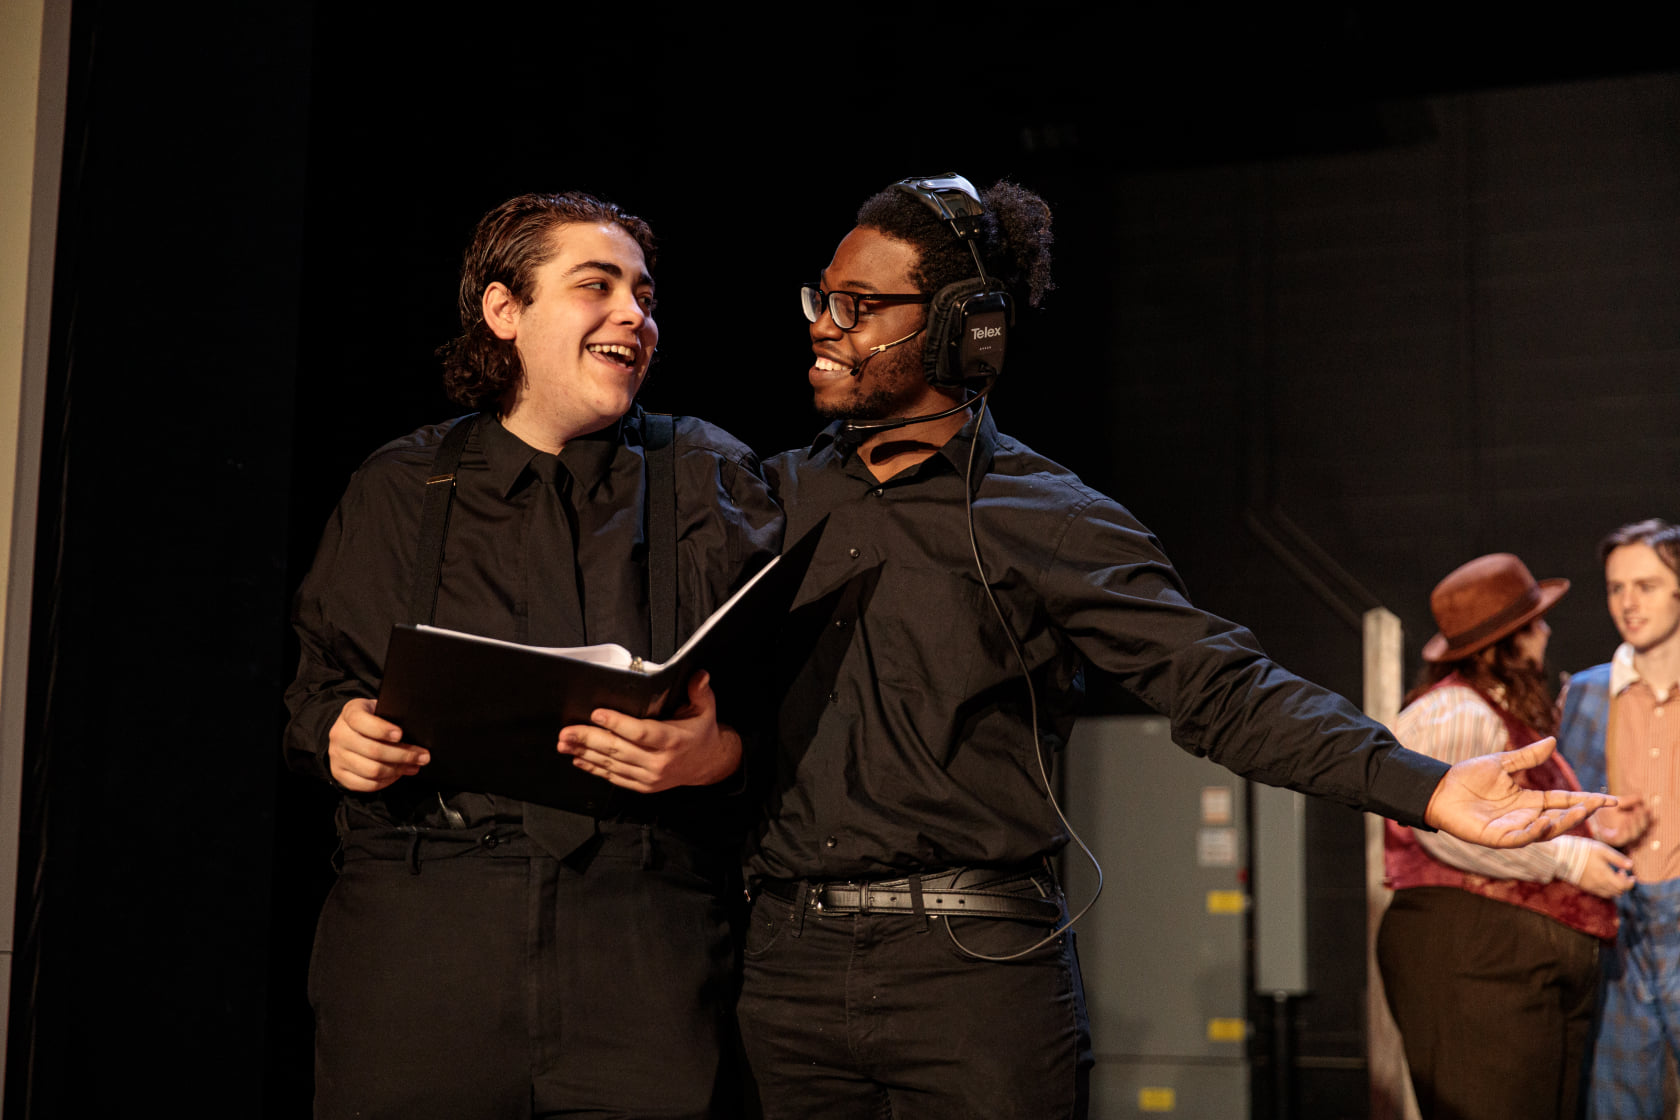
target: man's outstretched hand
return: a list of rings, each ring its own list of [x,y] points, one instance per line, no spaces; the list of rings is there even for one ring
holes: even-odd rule
[[[1577,825],[1599,808],[1617,805],[1617,798],[1603,794],[1553,790],[1548,791],[1528,790],[1517,785],[1511,774],[1544,763],[1555,750],[1555,739],[1548,737],[1517,750],[1475,757],[1453,765],[1436,788],[1425,814],[1427,824],[1460,839],[1492,848],[1514,848],[1560,835]]]

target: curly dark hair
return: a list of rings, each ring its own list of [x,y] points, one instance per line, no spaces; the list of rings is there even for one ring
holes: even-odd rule
[[[1599,546],[1599,560],[1602,565],[1616,549],[1631,544],[1643,544],[1655,551],[1666,566],[1680,577],[1680,527],[1659,519],[1653,518],[1622,526],[1606,536]]]
[[[1036,308],[1052,287],[1050,249],[1052,240],[1050,208],[1040,196],[1015,184],[1001,180],[981,194],[985,210],[978,239],[981,255],[989,275],[1003,283],[1018,302]],[[919,261],[911,277],[921,293],[934,293],[946,286],[975,276],[974,262],[966,241],[960,240],[926,203],[892,185],[867,199],[858,211],[857,224],[911,244],[919,250]]]
[[[624,230],[641,248],[650,273],[655,264],[655,241],[649,224],[614,205],[578,191],[558,194],[530,193],[510,199],[486,214],[479,222],[463,259],[458,300],[463,334],[439,348],[445,391],[452,402],[476,410],[491,410],[503,405],[523,379],[523,368],[514,343],[495,336],[482,316],[484,291],[495,281],[504,284],[523,308],[535,295],[535,273],[555,252],[554,231],[569,223],[614,223]]]
[[[1548,736],[1556,730],[1557,715],[1555,699],[1551,691],[1546,670],[1527,661],[1515,646],[1520,630],[1464,658],[1452,662],[1424,663],[1412,690],[1405,696],[1405,704],[1411,704],[1437,683],[1453,673],[1539,734]],[[1510,750],[1527,744],[1512,743]]]

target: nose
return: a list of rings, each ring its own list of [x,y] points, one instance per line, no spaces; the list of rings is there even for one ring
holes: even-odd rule
[[[825,303],[819,316],[816,321],[809,324],[809,332],[812,340],[832,340],[841,338],[845,333],[835,324],[830,311]]]
[[[628,288],[621,288],[612,310],[614,321],[627,325],[639,331],[643,325],[651,319],[650,312],[642,304],[636,292]]]

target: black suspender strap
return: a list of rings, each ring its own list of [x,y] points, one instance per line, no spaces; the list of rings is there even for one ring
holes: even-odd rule
[[[644,413],[643,431],[646,460],[647,510],[647,562],[652,661],[663,662],[677,649],[677,605],[674,417],[667,414]]]
[[[441,572],[449,510],[453,495],[456,474],[466,442],[478,419],[477,413],[459,418],[446,434],[438,447],[426,486],[421,518],[414,583],[410,600],[410,621],[417,625],[430,624],[433,620]]]
[[[676,589],[676,529],[674,417],[664,414],[644,414],[644,446],[646,454],[648,569],[652,660],[663,661],[677,648]],[[429,624],[434,618],[449,511],[455,484],[455,477],[468,436],[476,425],[477,413],[458,419],[440,442],[427,483],[422,511],[414,584],[410,600],[410,618],[414,624]]]

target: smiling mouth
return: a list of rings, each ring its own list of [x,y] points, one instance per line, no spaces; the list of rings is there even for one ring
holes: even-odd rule
[[[638,357],[637,351],[631,347],[620,344],[590,344],[585,348],[592,353],[614,362],[627,369],[636,368]]]
[[[811,365],[811,386],[822,381],[836,381],[843,378],[852,378],[857,375],[857,370],[832,358],[823,358],[821,353]]]

